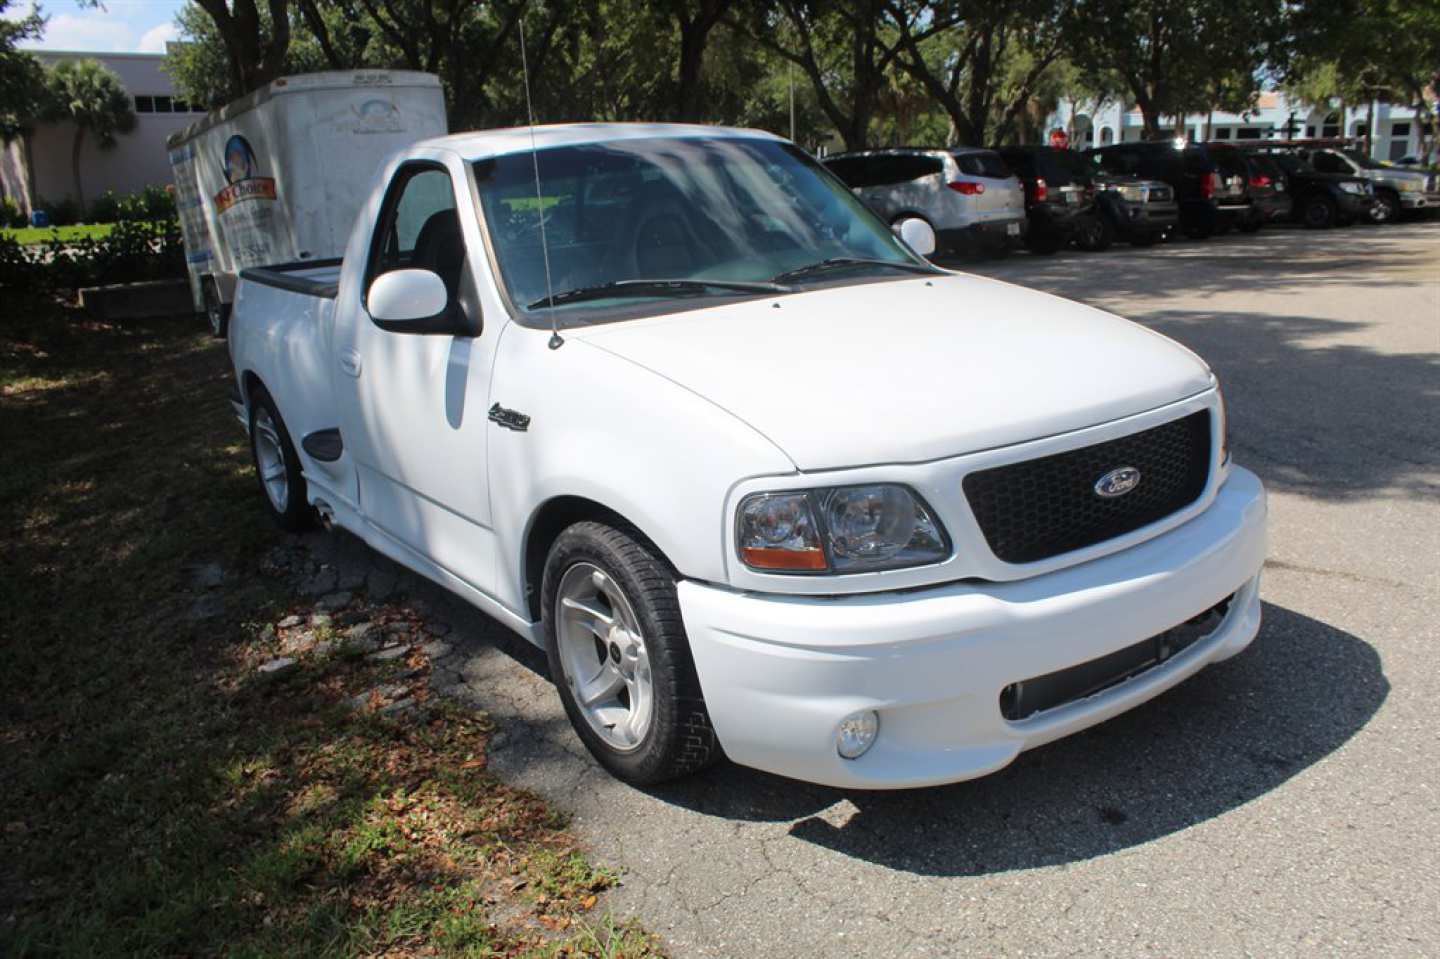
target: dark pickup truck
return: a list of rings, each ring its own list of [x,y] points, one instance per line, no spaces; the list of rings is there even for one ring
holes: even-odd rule
[[[1097,212],[1094,170],[1084,157],[1070,150],[1038,145],[993,148],[1024,185],[1028,227],[1025,244],[1034,253],[1051,254],[1072,241],[1082,250],[1100,251],[1110,247],[1115,231]]]
[[[1250,203],[1245,194],[1243,169],[1223,173],[1203,145],[1178,145],[1172,141],[1148,141],[1119,144],[1093,149],[1089,153],[1106,173],[1162,181],[1171,187],[1178,201],[1181,231],[1193,238],[1202,239],[1216,233],[1224,233],[1250,213]]]
[[[1360,219],[1370,219],[1375,202],[1373,187],[1369,181],[1358,176],[1317,172],[1295,147],[1267,145],[1252,148],[1251,153],[1271,158],[1281,172],[1286,188],[1292,199],[1292,219],[1312,229],[1320,229],[1348,225]]]

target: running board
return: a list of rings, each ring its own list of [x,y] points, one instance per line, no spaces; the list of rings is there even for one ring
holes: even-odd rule
[[[338,428],[331,428],[310,433],[302,439],[302,447],[307,454],[318,461],[327,462],[333,462],[339,459],[343,454],[344,450],[342,437]]]

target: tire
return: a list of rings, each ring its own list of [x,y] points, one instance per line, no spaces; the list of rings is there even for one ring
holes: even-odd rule
[[[549,551],[542,580],[542,619],[550,671],[573,729],[597,761],[620,780],[641,787],[694,773],[718,760],[722,753],[711,726],[682,621],[675,587],[676,573],[638,530],[586,520],[564,529]],[[580,702],[580,689],[591,686],[600,700],[588,707]],[[580,673],[593,667],[596,671],[588,681]]]
[[[1210,238],[1216,232],[1216,225],[1213,219],[1202,222],[1192,220],[1187,224],[1182,222],[1182,228],[1185,235],[1192,239],[1201,240]]]
[[[1377,191],[1376,202],[1372,208],[1370,221],[1379,224],[1395,222],[1399,220],[1403,210],[1398,195],[1388,190]]]
[[[250,399],[250,442],[252,457],[263,499],[272,518],[283,529],[290,532],[300,532],[313,526],[315,514],[308,501],[307,485],[300,468],[300,461],[290,436],[273,400],[264,388],[257,386]]]
[[[202,281],[202,294],[205,306],[206,317],[211,329],[212,334],[215,338],[224,339],[228,336],[228,325],[230,310],[230,305],[222,302],[216,285],[213,278],[207,278]]]
[[[1308,229],[1329,229],[1337,223],[1338,213],[1335,202],[1325,195],[1312,195],[1305,198],[1302,203],[1300,217],[1301,221]]]
[[[1102,252],[1110,248],[1114,241],[1115,232],[1113,226],[1108,219],[1098,216],[1087,217],[1080,226],[1076,234],[1076,247],[1087,252]]]

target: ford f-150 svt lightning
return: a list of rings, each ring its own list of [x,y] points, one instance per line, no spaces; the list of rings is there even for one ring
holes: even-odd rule
[[[593,755],[623,780],[645,784],[693,771],[719,757],[804,780],[849,787],[902,787],[962,780],[1001,768],[1027,749],[1106,720],[1244,648],[1258,632],[1267,502],[1258,478],[1231,462],[1220,384],[1199,357],[1152,331],[1081,304],[927,264],[934,233],[917,218],[886,225],[830,173],[791,143],[761,132],[692,126],[588,124],[464,134],[420,142],[392,157],[360,213],[341,261],[246,269],[239,282],[229,340],[243,416],[268,510],[288,529],[319,515],[468,600],[543,648],[571,723]]]

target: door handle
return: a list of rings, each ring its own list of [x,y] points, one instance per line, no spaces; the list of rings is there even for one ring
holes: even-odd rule
[[[353,350],[346,350],[339,355],[339,364],[343,372],[352,377],[358,378],[361,373],[361,360],[359,354]]]

